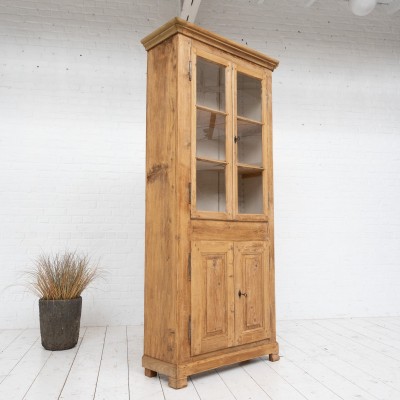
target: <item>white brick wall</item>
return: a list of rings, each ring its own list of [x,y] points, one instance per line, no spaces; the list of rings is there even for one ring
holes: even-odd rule
[[[21,271],[28,269],[32,259],[40,252],[71,248],[88,252],[109,271],[108,276],[84,293],[83,325],[142,323],[143,293],[145,114],[145,81],[146,55],[139,40],[176,14],[179,0],[144,1],[132,0],[0,0],[0,328],[37,326],[37,300],[21,286]],[[288,0],[251,1],[229,0],[220,1],[202,0],[197,20],[198,24],[278,58],[282,63],[274,74],[274,123],[277,295],[278,318],[300,318],[400,314],[400,245],[400,13],[388,17],[380,5],[369,17],[354,17],[341,0],[319,0],[310,9]]]
[[[274,150],[277,304],[278,318],[301,318],[378,315],[400,315],[400,142],[400,13],[389,17],[380,5],[370,16],[363,18],[353,16],[344,1],[318,0],[311,9],[296,5],[295,1],[250,1],[244,8],[238,0],[219,2],[201,6],[198,18],[202,25],[280,59],[281,64],[274,74]]]
[[[109,271],[106,280],[95,283],[97,289],[84,292],[83,324],[106,324],[137,323],[142,321],[143,306],[145,116],[146,53],[139,40],[178,12],[175,1],[150,2],[144,1],[93,1],[63,0],[53,1],[1,0],[0,5],[0,327],[20,327],[37,325],[37,300],[22,287],[14,285],[21,283],[21,271],[29,269],[32,258],[42,251],[55,251],[66,248],[87,251]]]

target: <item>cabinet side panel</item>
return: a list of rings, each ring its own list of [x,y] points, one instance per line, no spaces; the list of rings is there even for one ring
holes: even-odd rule
[[[178,107],[179,112],[178,117],[178,132],[176,144],[176,151],[177,157],[176,161],[177,199],[176,209],[178,225],[177,250],[177,322],[177,354],[178,362],[190,359],[190,333],[189,329],[190,311],[190,278],[189,274],[190,232],[190,206],[189,202],[190,192],[189,187],[191,172],[191,140],[192,102],[192,86],[193,80],[190,80],[189,72],[191,70],[189,62],[191,59],[191,39],[179,34],[177,35],[179,48],[178,61]]]
[[[269,230],[269,255],[270,275],[269,279],[270,283],[270,299],[271,321],[271,339],[276,342],[276,316],[275,293],[275,260],[274,237],[274,197],[273,174],[273,132],[272,109],[272,71],[266,71],[267,109],[267,154],[268,166],[267,164],[268,172],[268,212],[270,229]]]
[[[177,76],[176,69],[177,56],[176,35],[152,49],[148,53],[147,102],[146,175],[146,234],[145,279],[144,354],[168,362],[175,362],[176,344],[176,248],[175,242],[176,228],[176,189],[175,174],[177,114],[176,116]]]

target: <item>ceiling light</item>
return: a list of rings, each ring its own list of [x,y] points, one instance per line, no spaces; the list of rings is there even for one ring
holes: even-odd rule
[[[375,7],[377,3],[377,0],[349,0],[349,4],[350,8],[353,13],[354,14],[358,16],[365,16],[372,12]]]

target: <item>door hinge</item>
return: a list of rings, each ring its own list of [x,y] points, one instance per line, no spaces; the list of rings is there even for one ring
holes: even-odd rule
[[[193,61],[189,60],[188,75],[189,81],[193,80],[192,79],[192,62]]]
[[[191,281],[191,253],[189,253],[188,256],[188,280]]]
[[[191,197],[192,185],[190,182],[188,186],[189,203],[190,205],[191,203]]]
[[[190,345],[191,343],[191,316],[189,316],[188,325],[188,338]]]

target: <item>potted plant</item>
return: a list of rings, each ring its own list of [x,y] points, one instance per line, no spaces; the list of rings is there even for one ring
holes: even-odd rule
[[[81,293],[99,274],[98,266],[92,266],[90,259],[87,255],[80,256],[75,252],[68,252],[52,255],[42,254],[35,261],[35,269],[28,273],[30,277],[29,282],[30,289],[39,297],[39,309],[41,340],[43,347],[48,350],[63,350],[72,348],[77,344],[79,336],[82,301]]]

